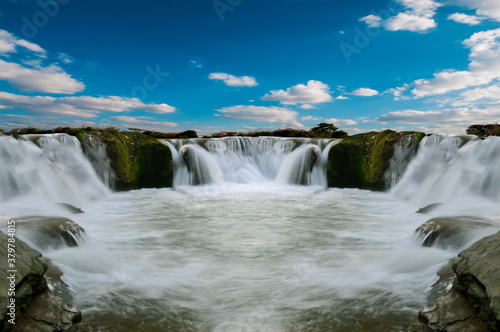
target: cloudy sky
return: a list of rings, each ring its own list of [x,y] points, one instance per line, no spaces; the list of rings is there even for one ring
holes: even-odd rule
[[[500,0],[321,0],[0,0],[0,128],[35,126],[41,128],[88,125],[175,131],[194,129],[207,133],[225,130],[273,129],[279,127],[309,128],[320,122],[332,122],[350,133],[386,129],[462,133],[469,124],[500,122]]]

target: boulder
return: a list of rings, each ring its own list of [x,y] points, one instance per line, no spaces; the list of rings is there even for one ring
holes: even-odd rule
[[[437,299],[428,306],[419,312],[417,320],[412,323],[406,331],[411,332],[437,331],[458,332],[464,331],[471,332],[484,332],[488,331],[486,324],[480,320],[475,312],[474,307],[469,301],[466,296],[462,295],[458,290],[453,289]]]
[[[63,299],[49,290],[46,285],[44,275],[48,267],[47,261],[43,258],[39,252],[31,248],[17,237],[13,243],[15,247],[15,266],[11,267],[17,272],[12,273],[15,278],[15,317],[11,316],[7,308],[12,299],[9,293],[10,283],[8,278],[11,274],[7,268],[0,269],[0,331],[23,332],[58,332],[62,331],[83,332],[90,332],[94,331],[91,326],[82,320],[81,312]],[[0,256],[7,258],[8,250],[9,236],[0,231]],[[8,322],[13,317],[15,325]]]
[[[47,248],[55,249],[66,246],[71,247],[78,246],[78,244],[84,240],[85,230],[79,225],[70,219],[62,217],[28,216],[15,218],[18,235],[30,242],[38,248],[42,250],[49,249]]]
[[[481,312],[483,319],[491,322],[495,321],[496,325],[500,328],[500,232],[484,238],[474,244],[469,248],[461,252],[453,264],[453,268],[457,276],[457,283],[456,287],[462,292],[472,299]]]
[[[483,232],[491,233],[499,227],[486,219],[476,217],[464,216],[457,216],[455,217],[439,217],[430,219],[417,228],[415,232],[422,245],[426,247],[437,246],[446,249],[450,248],[455,249],[459,249],[475,238]]]
[[[452,266],[457,277],[450,291],[439,297],[419,313],[418,317],[405,331],[412,332],[444,331],[451,332],[457,331],[477,332],[494,332],[500,330],[500,232],[493,235],[488,236],[478,241],[468,248],[460,253],[458,258],[454,260]]]
[[[48,267],[46,260],[42,258],[40,253],[30,247],[21,240],[17,239],[14,243],[15,247],[15,266],[13,267],[17,272],[13,273],[15,276],[15,300],[17,312],[16,317],[20,310],[24,308],[38,290],[43,287],[43,276]],[[6,267],[8,266],[2,262],[2,267],[0,270],[0,320],[2,323],[0,326],[4,326],[7,320],[8,306],[10,302],[9,292],[10,284],[8,278],[11,274]],[[8,241],[10,237],[0,231],[0,257],[5,260],[8,258]]]
[[[45,291],[35,297],[21,318],[12,329],[12,332],[45,332],[68,331],[81,331],[89,332],[94,331],[90,325],[82,321],[82,316],[80,311],[60,297],[49,291]]]

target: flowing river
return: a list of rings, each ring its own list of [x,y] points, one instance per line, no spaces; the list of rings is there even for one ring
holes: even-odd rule
[[[81,309],[85,318],[99,331],[284,331],[402,331],[428,301],[432,286],[437,280],[436,272],[460,251],[482,236],[493,233],[491,228],[471,234],[466,246],[456,249],[423,247],[414,234],[416,227],[434,216],[470,215],[488,218],[499,225],[500,167],[500,140],[492,138],[482,141],[456,137],[432,136],[424,139],[417,154],[398,176],[392,176],[394,184],[390,191],[383,193],[354,189],[326,189],[325,166],[328,149],[337,141],[270,138],[174,141],[164,142],[172,148],[176,164],[174,189],[144,189],[117,193],[110,191],[82,153],[77,140],[65,135],[47,135],[37,146],[29,139],[0,138],[0,183],[1,189],[0,220],[26,215],[53,215],[69,217],[86,229],[86,239],[77,247],[39,250],[63,271],[63,282],[68,285],[71,302]],[[71,214],[55,203],[63,201],[84,208],[85,214]],[[417,208],[436,202],[445,203],[430,214],[415,214]]]

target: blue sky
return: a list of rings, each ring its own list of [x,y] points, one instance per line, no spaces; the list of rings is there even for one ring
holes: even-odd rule
[[[226,130],[274,129],[280,127],[309,128],[319,122],[332,122],[342,129],[354,133],[386,129],[452,133],[462,133],[469,124],[496,122],[500,120],[500,0],[395,0],[389,1],[335,0],[196,0],[0,0],[0,128],[74,126],[115,126],[125,129],[130,127],[163,131],[199,130],[202,134]]]

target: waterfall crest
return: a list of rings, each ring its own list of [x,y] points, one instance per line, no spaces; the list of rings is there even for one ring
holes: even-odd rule
[[[96,173],[91,164],[82,151],[80,144],[77,138],[64,134],[49,134],[45,135],[25,135],[17,139],[6,136],[0,136],[0,198],[4,201],[22,196],[32,196],[54,202],[65,202],[77,205],[82,202],[100,197],[109,192],[109,190]]]
[[[399,197],[417,202],[423,205],[438,202],[448,201],[463,197],[484,197],[497,202],[500,198],[500,169],[498,165],[500,158],[500,137],[489,137],[483,141],[471,136],[456,136],[434,135],[424,138],[420,144],[418,152],[397,184],[392,188],[391,192]]]
[[[326,165],[327,151],[337,140],[327,139],[316,139],[261,137],[254,138],[246,137],[229,137],[225,138],[177,140],[167,140],[163,142],[172,149],[176,165],[176,173],[173,186],[184,185],[194,185],[226,182],[239,183],[253,183],[276,182],[282,184],[311,185],[326,185],[324,165]]]

